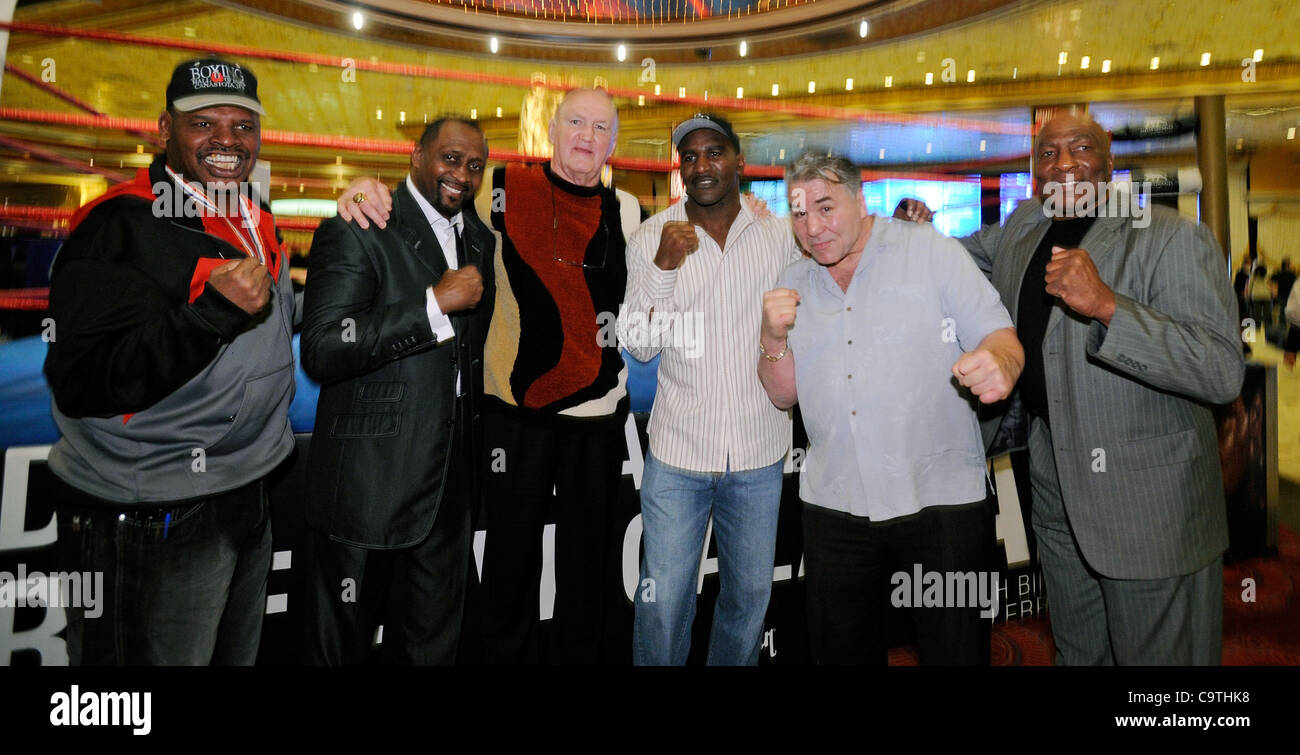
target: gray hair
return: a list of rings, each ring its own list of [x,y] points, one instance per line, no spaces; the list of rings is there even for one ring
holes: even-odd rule
[[[861,193],[861,172],[854,164],[844,157],[827,155],[827,149],[810,149],[801,154],[785,168],[785,181],[787,188],[794,184],[820,179],[835,184],[841,184],[852,193]]]

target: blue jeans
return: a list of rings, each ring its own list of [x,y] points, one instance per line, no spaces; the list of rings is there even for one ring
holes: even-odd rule
[[[256,660],[266,606],[266,586],[271,563],[270,506],[262,479],[233,490],[203,499],[163,504],[161,508],[122,510],[58,481],[55,505],[58,517],[58,546],[62,570],[103,572],[104,595],[100,596],[102,614],[94,616],[79,608],[68,608],[68,649],[70,665],[253,665]]]
[[[710,512],[717,542],[720,591],[715,606],[707,657],[708,665],[755,665],[758,659],[765,616],[771,592],[778,518],[782,487],[782,462],[741,472],[696,472],[666,465],[647,452],[640,494],[644,536],[640,580],[634,599],[634,661],[636,665],[684,665],[690,649],[691,630],[696,610],[698,576]]]

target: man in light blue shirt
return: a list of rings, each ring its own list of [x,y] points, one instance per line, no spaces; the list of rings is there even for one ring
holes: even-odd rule
[[[823,664],[886,663],[885,613],[889,604],[912,607],[922,664],[988,664],[991,611],[977,589],[994,565],[993,513],[987,496],[985,459],[973,398],[989,404],[1008,397],[1024,364],[1023,350],[998,295],[959,244],[926,226],[869,216],[862,193],[860,173],[850,162],[813,150],[800,157],[786,171],[794,234],[809,257],[792,264],[765,298],[758,374],[771,400],[781,409],[799,402],[810,445],[801,475],[810,640],[814,661]],[[903,571],[888,574],[891,553],[902,563]]]

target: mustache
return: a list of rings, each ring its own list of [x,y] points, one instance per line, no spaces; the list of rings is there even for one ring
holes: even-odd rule
[[[239,148],[205,148],[199,150],[196,154],[200,160],[214,154],[235,156],[243,159],[247,159],[251,156],[247,149]]]

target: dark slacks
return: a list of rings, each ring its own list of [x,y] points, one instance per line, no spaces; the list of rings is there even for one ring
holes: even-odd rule
[[[813,662],[820,665],[886,665],[887,659],[886,615],[891,609],[892,576],[897,569],[911,576],[917,563],[923,572],[987,572],[993,570],[995,537],[992,508],[988,499],[971,504],[927,507],[915,515],[879,522],[804,503],[802,510],[810,648]],[[980,616],[981,608],[968,602],[966,607],[912,607],[910,611],[922,665],[988,665],[990,656],[991,620]]]
[[[212,497],[127,510],[76,489],[56,478],[57,552],[61,570],[101,573],[103,590],[96,604],[67,607],[67,646],[71,665],[252,665],[256,660],[266,602],[266,588],[271,559],[270,508],[262,479]]]
[[[452,457],[440,505],[429,533],[417,546],[394,549],[369,549],[342,543],[308,527],[305,537],[308,589],[304,616],[306,635],[304,644],[305,662],[318,665],[360,665],[369,662],[378,626],[383,626],[377,662],[387,665],[452,665],[457,657],[470,564],[472,535],[470,527],[473,460],[459,431],[453,439]]]
[[[511,413],[490,409],[484,413],[485,446],[489,461],[484,483],[487,530],[482,577],[483,603],[482,629],[485,661],[490,665],[514,665],[526,662],[530,636],[539,621],[539,589],[542,570],[542,536],[548,513],[554,501],[555,537],[555,599],[549,652],[543,651],[543,660],[562,665],[593,665],[601,660],[611,577],[609,570],[613,520],[626,450],[624,435],[625,410],[601,419],[548,418],[538,422],[525,421]]]

